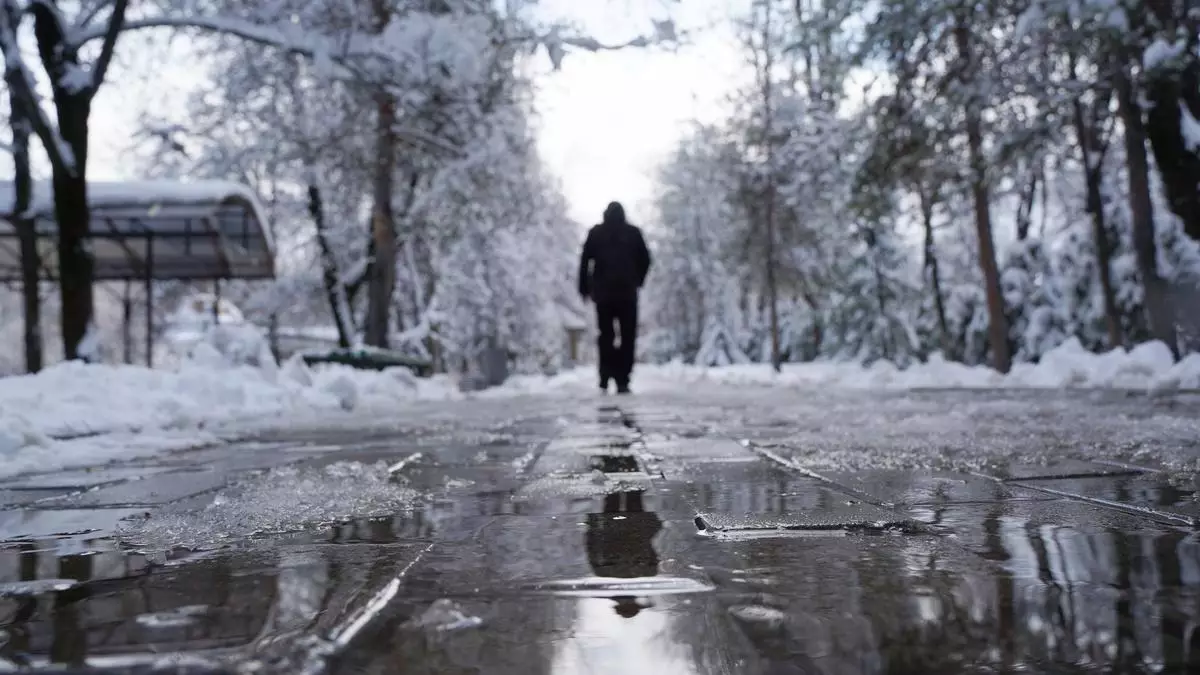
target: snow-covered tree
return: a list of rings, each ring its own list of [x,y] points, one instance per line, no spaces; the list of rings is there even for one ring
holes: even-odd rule
[[[971,364],[1035,360],[1071,336],[1095,350],[1131,345],[1155,336],[1175,348],[1177,332],[1187,333],[1188,307],[1197,306],[1196,236],[1189,231],[1200,144],[1189,141],[1200,117],[1194,21],[1172,7],[1131,2],[905,0],[882,5],[852,0],[792,3],[760,1],[746,19],[747,86],[734,88],[730,120],[711,133],[734,141],[724,169],[737,183],[722,194],[736,207],[728,228],[740,246],[722,248],[719,263],[748,272],[732,275],[740,286],[743,351],[756,360],[764,359],[761,262],[774,259],[785,357],[907,360],[937,351]],[[698,335],[703,326],[686,307],[663,319],[678,332]],[[702,283],[681,281],[677,297],[701,293]],[[675,201],[687,203],[686,184],[664,178],[680,195]],[[712,181],[695,187],[689,196],[710,198]],[[875,233],[876,248],[863,244],[863,231]],[[677,348],[688,357],[696,347],[683,339]],[[682,219],[665,217],[672,236]],[[769,256],[765,244],[776,239],[779,249]]]

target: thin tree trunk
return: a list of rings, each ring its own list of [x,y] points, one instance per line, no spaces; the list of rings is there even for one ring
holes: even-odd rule
[[[1017,240],[1024,241],[1029,237],[1032,224],[1032,211],[1035,201],[1039,175],[1036,171],[1031,170],[1031,176],[1028,183],[1021,190],[1016,219]]]
[[[1146,133],[1141,117],[1141,110],[1136,101],[1132,82],[1126,65],[1119,62],[1114,70],[1114,82],[1118,103],[1118,112],[1123,123],[1131,215],[1133,223],[1133,238],[1136,257],[1144,288],[1144,304],[1152,337],[1163,342],[1178,356],[1178,341],[1167,281],[1160,275],[1157,266],[1157,248],[1146,146]]]
[[[354,331],[349,313],[349,304],[340,277],[330,242],[319,187],[311,183],[308,187],[308,210],[316,229],[322,267],[322,279],[327,298],[338,334],[338,347],[345,349],[350,347]]]
[[[1111,273],[1112,253],[1112,244],[1108,235],[1103,206],[1101,181],[1103,173],[1099,155],[1101,150],[1096,146],[1095,129],[1088,126],[1085,121],[1082,103],[1078,99],[1074,103],[1075,125],[1081,148],[1086,186],[1086,208],[1092,219],[1094,241],[1097,253],[1097,265],[1104,306],[1108,348],[1114,349],[1123,345],[1120,315]]]
[[[889,361],[893,359],[893,352],[892,347],[894,340],[891,328],[891,322],[887,320],[886,298],[884,292],[884,280],[879,260],[876,236],[872,232],[869,247],[870,260],[876,284],[875,291],[879,315],[883,323],[885,333],[883,341],[883,358]]]
[[[775,188],[772,104],[772,71],[774,62],[771,42],[772,32],[772,3],[765,3],[764,42],[763,96],[766,117],[764,133],[767,157],[767,194],[765,219],[767,240],[766,281],[769,298],[769,312],[772,366],[777,373],[782,370],[777,291],[775,250],[776,246],[775,219]]]
[[[1008,325],[1000,283],[992,232],[987,174],[982,148],[983,142],[981,117],[978,100],[969,100],[965,106],[965,121],[972,178],[971,183],[979,248],[979,264],[984,279],[989,318],[989,333],[994,369],[1006,374],[1011,368],[1011,356],[1008,338]],[[960,58],[964,60],[969,79],[975,76],[975,60],[972,50],[969,24],[960,17],[955,25],[955,36]]]
[[[16,89],[10,85],[10,121],[13,139],[14,181],[14,196],[12,220],[18,235],[21,258],[23,309],[23,341],[26,372],[33,373],[40,371],[44,365],[43,346],[40,327],[41,320],[40,276],[42,263],[37,245],[35,222],[28,215],[32,201],[32,181],[29,152],[30,123],[22,114],[19,102],[15,101]]]
[[[800,293],[803,300],[809,307],[813,317],[812,325],[813,329],[813,340],[814,350],[812,356],[814,358],[819,355],[823,344],[824,332],[821,309],[818,300],[812,293],[808,285],[802,278],[800,284]]]
[[[1114,349],[1123,346],[1124,341],[1122,336],[1120,312],[1116,299],[1116,294],[1112,279],[1112,243],[1108,234],[1104,211],[1100,185],[1100,172],[1088,170],[1087,201],[1092,218],[1095,243],[1097,251],[1097,263],[1105,313],[1105,319],[1109,348]]]
[[[1086,185],[1086,207],[1092,219],[1094,241],[1097,253],[1097,265],[1104,306],[1108,348],[1113,349],[1124,345],[1120,312],[1116,300],[1116,294],[1112,279],[1112,266],[1113,245],[1107,229],[1102,193],[1103,161],[1108,145],[1102,137],[1099,126],[1102,113],[1106,115],[1111,99],[1111,91],[1097,92],[1090,124],[1086,118],[1083,101],[1077,97],[1073,102],[1073,120],[1084,166],[1084,174]],[[1071,51],[1068,55],[1071,77],[1077,82],[1077,58]]]
[[[924,267],[927,273],[932,289],[939,332],[939,338],[942,354],[948,358],[953,358],[951,351],[951,343],[944,298],[941,287],[940,267],[936,252],[933,223],[933,200],[924,187],[919,185],[918,189],[924,234],[923,250],[924,254]]]

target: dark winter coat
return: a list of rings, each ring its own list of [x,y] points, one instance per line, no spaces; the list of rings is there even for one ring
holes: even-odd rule
[[[651,257],[641,230],[627,221],[621,204],[611,203],[604,215],[604,221],[590,230],[582,251],[579,275],[579,291],[582,296],[601,302],[633,300],[644,283],[651,265]]]

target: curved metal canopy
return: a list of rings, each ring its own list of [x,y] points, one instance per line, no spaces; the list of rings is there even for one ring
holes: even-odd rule
[[[265,214],[256,194],[244,185],[222,181],[179,182],[149,181],[145,182],[93,182],[88,185],[91,214],[91,243],[97,280],[139,280],[149,278],[163,280],[266,279],[274,277],[274,248]],[[36,184],[33,203],[28,215],[34,219],[44,279],[57,279],[56,226],[49,182]],[[0,282],[21,280],[20,250],[12,212],[14,197],[12,181],[0,182]]]

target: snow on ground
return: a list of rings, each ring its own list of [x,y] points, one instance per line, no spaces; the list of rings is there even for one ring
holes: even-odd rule
[[[1200,354],[1192,354],[1176,363],[1168,348],[1160,342],[1145,343],[1128,351],[1120,349],[1101,354],[1089,352],[1074,338],[1050,352],[1037,364],[1017,364],[1007,376],[985,366],[970,366],[948,361],[936,354],[926,362],[902,370],[885,360],[867,366],[834,362],[819,362],[784,365],[781,373],[775,373],[768,365],[756,364],[706,368],[675,363],[663,365],[638,365],[634,375],[634,391],[648,392],[703,384],[784,386],[806,389],[890,390],[967,388],[972,389],[1010,388],[1116,388],[1158,392],[1185,389],[1200,389]],[[582,368],[550,378],[515,377],[501,389],[484,396],[545,393],[563,389],[595,389],[597,384],[594,368]]]
[[[362,371],[335,365],[308,368],[299,358],[277,366],[248,326],[222,327],[193,349],[190,357],[171,369],[62,363],[35,375],[0,379],[0,478],[28,472],[97,465],[110,461],[219,442],[212,429],[260,423],[307,425],[315,419],[362,419],[386,417],[414,401],[463,399],[452,378],[417,379],[404,370]],[[1009,374],[948,362],[938,357],[901,371],[887,361],[865,366],[842,363],[788,364],[779,375],[763,364],[706,369],[678,364],[638,367],[634,382],[635,392],[650,393],[716,385],[782,386],[794,389],[901,390],[928,388],[1117,388],[1153,391],[1200,389],[1200,353],[1175,364],[1167,347],[1156,342],[1097,355],[1071,340],[1046,355],[1038,364],[1020,364]],[[482,399],[565,392],[596,392],[595,370],[587,366],[552,377],[518,376],[502,387],[478,394]]]
[[[245,334],[247,327],[223,328],[194,350],[191,358],[168,370],[124,365],[90,365],[70,361],[50,367],[38,374],[0,379],[0,478],[27,472],[91,465],[216,441],[201,428],[262,420],[304,419],[321,412],[386,413],[413,401],[461,398],[454,382],[447,378],[418,379],[406,370],[363,371],[333,364],[310,369],[298,357],[279,366]]]

